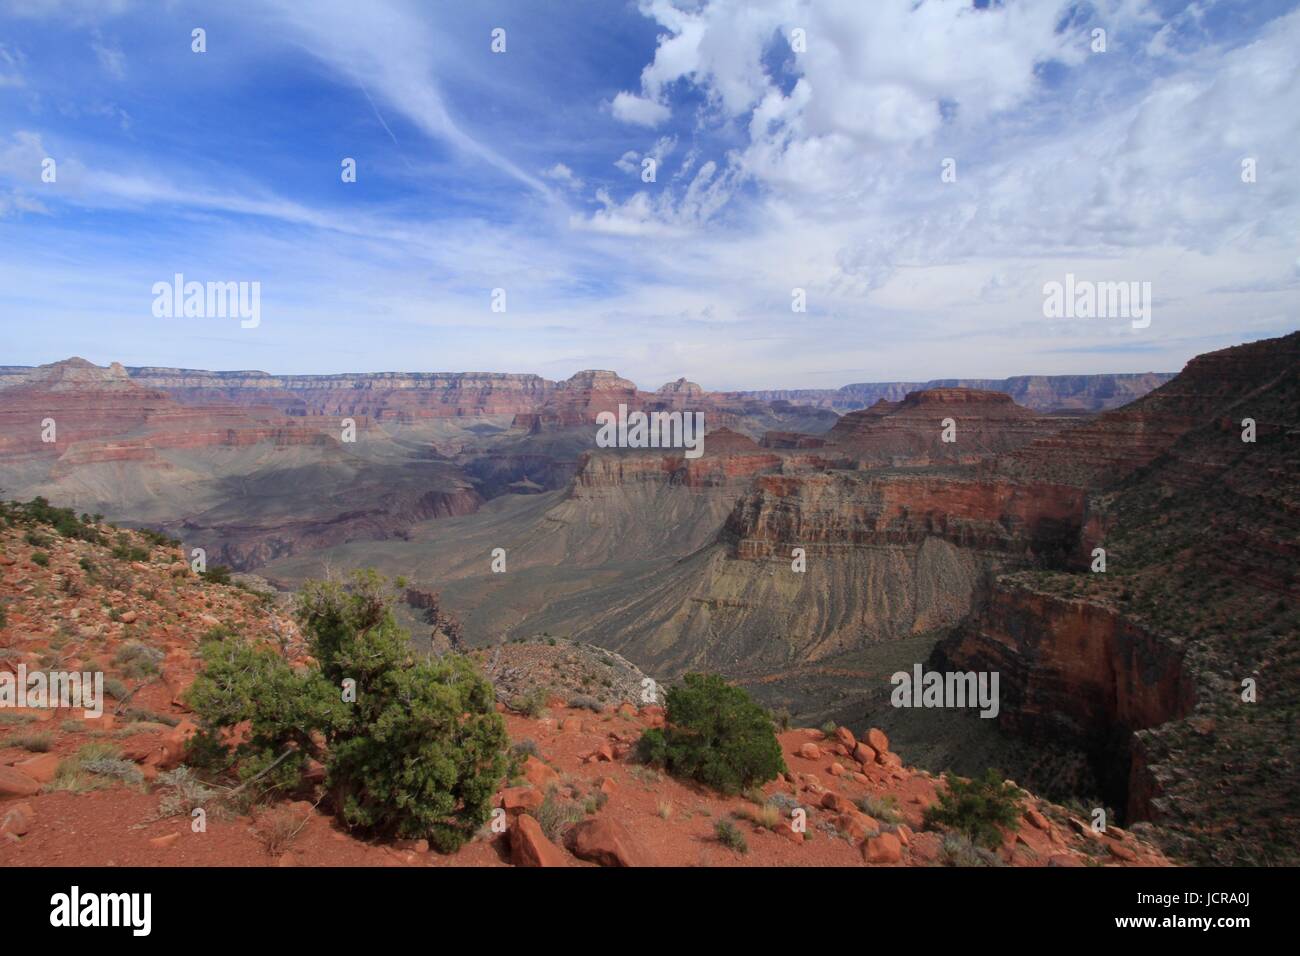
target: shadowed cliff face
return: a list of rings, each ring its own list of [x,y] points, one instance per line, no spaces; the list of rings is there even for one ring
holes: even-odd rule
[[[1195,704],[1194,682],[1184,666],[1184,650],[1179,641],[1147,631],[1111,608],[1002,582],[973,617],[935,651],[930,666],[939,670],[973,670],[999,673],[1002,693],[998,723],[1005,730],[1031,738],[1074,742],[1090,755],[1107,804],[1142,819],[1143,807],[1129,805],[1132,733],[1186,716]]]
[[[1027,557],[1064,552],[1079,531],[1084,498],[1080,490],[1039,483],[992,482],[961,475],[857,472],[759,476],[750,492],[738,502],[723,531],[738,558],[759,558],[803,546],[808,553],[834,554],[840,549],[866,545],[915,544],[935,535],[962,547]]]
[[[1300,860],[1293,782],[1300,755],[1292,721],[1300,700],[1300,581],[1300,333],[1199,356],[1177,378],[1140,401],[999,460],[991,472],[1065,478],[1091,485],[1080,537],[1070,560],[1050,571],[1009,575],[996,582],[978,614],[938,646],[933,661],[950,669],[1003,668],[1003,726],[1029,734],[1058,734],[1089,750],[1115,808],[1159,824],[1168,849],[1202,863],[1273,863]],[[1090,570],[1095,548],[1105,549],[1105,572]]]

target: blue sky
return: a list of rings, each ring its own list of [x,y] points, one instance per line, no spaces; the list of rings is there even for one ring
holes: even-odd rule
[[[1300,11],[1282,0],[951,2],[899,0],[521,0],[517,2],[177,2],[0,0],[0,364],[37,364],[77,354],[100,363],[258,369],[283,373],[401,370],[536,372],[557,379],[583,368],[612,368],[650,389],[683,374],[709,388],[830,387],[854,381],[1176,369],[1194,353],[1295,330],[1300,299]],[[1042,285],[1070,274],[1097,281],[1150,281],[1153,321],[1044,318]],[[179,272],[189,280],[260,282],[261,324],[246,330],[235,318],[155,318],[151,286]],[[357,160],[357,182],[340,181],[343,158]],[[792,289],[806,290],[807,312],[791,312]],[[191,51],[193,28],[206,30],[207,52]],[[506,289],[506,312],[492,312],[492,289]],[[41,181],[44,159],[56,160],[56,182]],[[940,181],[946,158],[956,160],[956,182]],[[1256,181],[1241,182],[1244,158],[1255,160]],[[505,53],[490,49],[495,28],[505,29]],[[642,181],[645,158],[657,161],[655,181]],[[1092,50],[1096,29],[1106,30],[1106,51]]]

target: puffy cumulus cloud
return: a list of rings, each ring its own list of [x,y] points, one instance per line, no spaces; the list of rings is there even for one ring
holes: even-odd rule
[[[575,174],[571,168],[566,164],[558,162],[541,173],[544,177],[559,183],[571,189],[581,189],[584,184],[583,180]]]
[[[671,115],[668,107],[648,97],[638,96],[621,90],[611,102],[611,111],[616,118],[622,121],[651,128],[659,126]]]
[[[664,28],[652,61],[642,71],[640,93],[619,93],[624,102],[662,122],[667,118],[673,84],[686,83],[698,89],[723,121],[748,120],[751,148],[742,158],[748,173],[762,180],[823,186],[856,173],[878,148],[911,144],[937,133],[946,118],[969,127],[1020,104],[1036,94],[1039,66],[1049,61],[1075,65],[1088,55],[1087,35],[1079,25],[1070,26],[1071,0],[1049,0],[978,9],[964,0],[879,0],[870,4],[854,0],[716,0],[703,4],[678,0],[642,0],[640,11]],[[1136,0],[1123,0],[1134,11],[1115,15],[1120,22],[1138,17]]]

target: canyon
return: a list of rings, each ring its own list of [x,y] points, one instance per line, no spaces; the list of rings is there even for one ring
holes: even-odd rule
[[[481,649],[556,637],[604,648],[669,682],[690,670],[716,670],[799,718],[884,726],[934,771],[993,759],[1039,790],[1108,807],[1118,821],[1156,821],[1171,853],[1218,862],[1294,858],[1295,846],[1267,846],[1268,819],[1292,821],[1279,783],[1293,775],[1296,755],[1284,727],[1293,702],[1297,535],[1295,477],[1297,335],[1200,356],[1177,376],[1162,373],[855,385],[832,391],[710,392],[682,378],[650,392],[611,371],[588,370],[558,382],[519,373],[410,373],[304,376],[95,365],[75,359],[35,369],[0,368],[0,487],[10,499],[37,496],[131,526],[157,528],[285,591],[337,570],[369,566],[401,578],[459,643]],[[888,674],[923,664],[934,670],[999,671],[1003,698],[996,721],[890,712]],[[678,449],[598,448],[597,416],[622,406],[642,412],[703,412],[708,430],[698,459]],[[1225,821],[1211,797],[1229,786],[1263,813],[1257,822]],[[1250,713],[1230,702],[1245,677],[1270,689]],[[41,421],[55,419],[58,440],[41,442]],[[1242,418],[1255,421],[1257,440],[1241,442]],[[1089,570],[1097,547],[1106,549],[1106,572]],[[1231,772],[1214,754],[1231,741]]]

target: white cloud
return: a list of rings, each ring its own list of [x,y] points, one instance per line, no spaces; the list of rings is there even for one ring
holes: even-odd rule
[[[91,42],[91,46],[104,70],[115,79],[123,79],[126,74],[126,57],[121,49],[104,40],[97,30]]]
[[[13,88],[25,86],[25,79],[22,72],[23,58],[21,51],[9,47],[0,42],[0,88],[9,87]]]
[[[672,114],[668,107],[648,97],[639,96],[622,90],[614,98],[611,104],[611,109],[614,116],[621,121],[653,128],[658,126],[667,120]]]
[[[581,189],[584,184],[583,180],[574,174],[573,170],[563,163],[557,163],[542,172],[544,177],[560,183],[571,189]]]
[[[331,65],[371,94],[377,95],[397,109],[426,134],[446,142],[472,158],[479,159],[553,200],[552,192],[540,179],[523,171],[506,156],[475,138],[452,116],[436,80],[435,71],[439,64],[434,45],[438,30],[419,15],[417,6],[374,0],[366,5],[364,16],[358,16],[356,5],[347,0],[324,0],[305,5],[294,0],[276,0],[272,8],[281,21],[289,26],[306,51]]]

